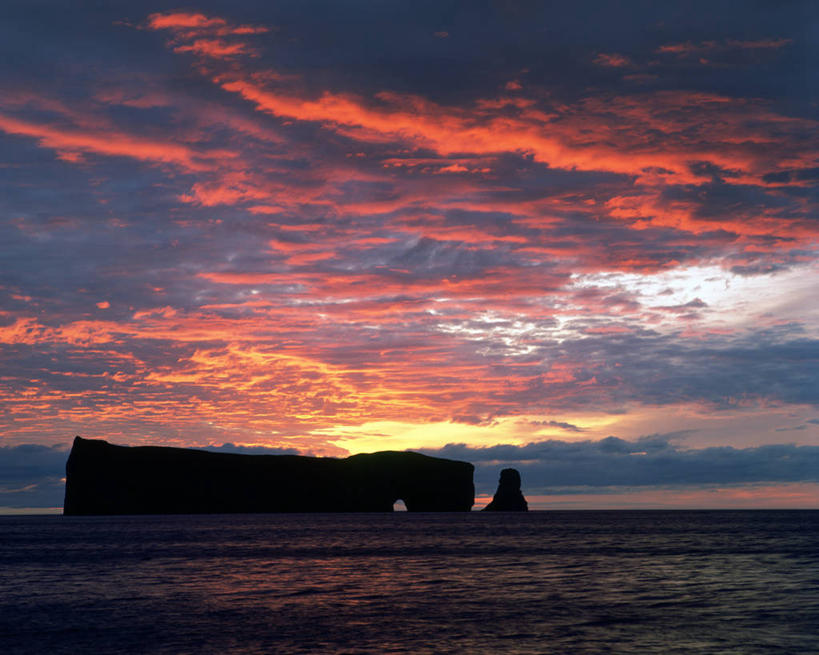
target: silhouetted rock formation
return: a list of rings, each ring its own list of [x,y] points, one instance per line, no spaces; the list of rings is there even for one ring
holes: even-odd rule
[[[396,499],[403,499],[409,511],[469,511],[474,502],[473,467],[470,463],[433,457],[411,452],[385,452],[355,455],[345,459],[323,458],[288,455],[244,455],[165,447],[127,447],[76,437],[66,467],[66,473],[65,515],[282,512],[390,512]]]
[[[519,473],[516,469],[509,468],[501,470],[499,484],[493,499],[482,511],[528,511],[528,504],[521,491],[521,478]]]

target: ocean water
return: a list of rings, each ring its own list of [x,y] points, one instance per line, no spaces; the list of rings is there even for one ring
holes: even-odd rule
[[[819,511],[558,511],[521,514],[360,514],[168,516],[154,517],[0,517],[0,654],[203,653],[686,653],[819,653]]]

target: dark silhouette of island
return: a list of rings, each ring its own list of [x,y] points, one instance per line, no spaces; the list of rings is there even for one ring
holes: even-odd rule
[[[521,478],[519,473],[516,469],[508,468],[501,471],[497,490],[492,501],[481,511],[528,511],[528,504],[521,491]]]
[[[409,512],[469,511],[474,503],[473,464],[416,453],[390,451],[354,455],[345,459],[284,455],[253,455],[220,453],[171,447],[132,447],[113,445],[103,440],[93,440],[76,437],[66,465],[65,515],[309,512],[391,512],[396,500],[403,499]]]

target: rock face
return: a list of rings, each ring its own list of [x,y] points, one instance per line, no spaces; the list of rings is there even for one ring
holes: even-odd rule
[[[396,500],[403,499],[408,511],[469,511],[474,503],[473,467],[470,463],[431,457],[417,453],[392,451],[356,455],[343,459],[280,455],[251,455],[219,453],[168,447],[127,447],[76,437],[67,464],[64,515],[215,513],[282,512],[390,512]]]
[[[509,468],[501,470],[499,484],[492,501],[485,507],[483,511],[528,511],[528,504],[521,491],[521,478],[519,473],[516,469]]]

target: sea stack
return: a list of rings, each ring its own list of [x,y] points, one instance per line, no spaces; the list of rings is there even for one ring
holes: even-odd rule
[[[493,499],[482,511],[528,511],[528,504],[521,491],[521,478],[519,473],[516,469],[508,468],[501,471],[498,487]]]

